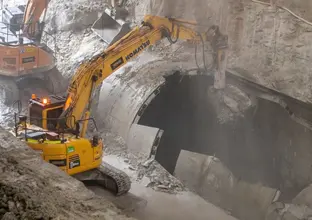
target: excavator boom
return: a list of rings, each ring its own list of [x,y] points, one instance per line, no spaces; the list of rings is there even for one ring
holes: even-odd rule
[[[91,120],[90,115],[90,111],[93,93],[107,77],[146,50],[149,46],[154,45],[163,38],[167,38],[171,43],[175,43],[179,39],[191,41],[193,43],[220,42],[212,47],[217,51],[226,49],[227,45],[227,41],[220,43],[227,38],[220,34],[217,26],[207,27],[205,32],[200,33],[196,31],[197,23],[154,16],[146,16],[142,25],[134,28],[131,31],[98,55],[80,65],[69,86],[67,97],[51,96],[48,98],[36,98],[35,93],[29,103],[29,112],[31,124],[27,124],[27,116],[20,117],[20,122],[16,127],[15,132],[17,136],[24,137],[28,145],[32,148],[43,152],[43,158],[59,167],[70,175],[72,175],[83,182],[94,181],[119,195],[126,193],[130,189],[131,183],[130,178],[122,171],[102,162],[103,150],[103,142],[99,134],[89,138],[84,137],[86,133],[88,121]],[[217,53],[216,57],[222,57]],[[82,129],[79,128],[82,121]],[[221,62],[217,62],[217,67],[220,63]]]
[[[48,3],[49,5],[50,0],[29,0],[27,3],[24,14],[23,21],[23,31],[24,35],[28,38],[33,39],[37,38],[38,35],[41,35],[43,28],[42,24],[40,23],[40,19],[43,13],[47,11]]]
[[[110,47],[92,59],[82,64],[78,69],[72,80],[68,90],[68,94],[62,118],[69,118],[66,123],[68,127],[74,127],[73,121],[69,119],[72,118],[80,119],[84,118],[87,122],[88,115],[84,116],[83,115],[87,107],[87,115],[90,105],[90,98],[95,88],[101,84],[104,79],[105,79],[128,62],[142,53],[147,48],[162,39],[167,38],[171,43],[175,43],[178,39],[183,40],[188,40],[194,43],[213,42],[219,42],[219,45],[212,47],[216,50],[216,54],[220,49],[225,49],[227,46],[227,37],[220,34],[218,26],[206,27],[206,32],[202,33],[198,33],[195,29],[197,26],[196,22],[191,22],[155,16],[147,15],[144,20],[141,26],[135,28]],[[215,61],[219,66],[220,62]]]

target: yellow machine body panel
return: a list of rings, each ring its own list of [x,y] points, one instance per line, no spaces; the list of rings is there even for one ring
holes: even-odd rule
[[[101,165],[103,153],[103,143],[100,139],[95,142],[92,139],[82,138],[77,135],[68,133],[64,134],[55,133],[57,123],[57,119],[61,113],[64,105],[64,97],[52,96],[48,99],[46,97],[42,103],[39,98],[34,99],[32,103],[29,104],[30,124],[22,123],[18,130],[18,136],[23,138],[27,144],[29,146],[33,149],[41,152],[44,160],[58,167],[70,175],[72,175],[97,168]]]
[[[92,146],[92,144],[90,140],[82,138],[69,137],[65,143],[62,143],[60,140],[56,141],[48,141],[41,142],[41,140],[32,139],[28,139],[26,142],[28,146],[37,151],[42,152],[42,157],[45,161],[54,165],[58,167],[68,174],[72,175],[93,169],[94,169],[100,166],[102,162],[103,150],[103,144],[101,140],[96,146]]]
[[[44,160],[57,166],[70,175],[72,175],[96,168],[101,165],[103,152],[103,142],[100,140],[95,144],[89,139],[79,137],[73,134],[67,133],[62,136],[54,132],[57,128],[57,119],[63,110],[65,97],[51,96],[48,98],[41,99],[36,97],[29,106],[30,120],[30,124],[26,124],[27,127],[26,132],[26,142],[31,148],[42,152],[42,156]],[[25,136],[25,128],[20,128],[19,132],[20,136]]]

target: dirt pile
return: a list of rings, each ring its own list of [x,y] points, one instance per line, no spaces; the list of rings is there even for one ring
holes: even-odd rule
[[[57,167],[47,163],[40,159],[40,154],[30,149],[11,135],[0,128],[0,172],[0,219],[131,219],[122,215],[119,210],[106,200],[98,197],[84,187],[82,183],[60,171]]]
[[[26,191],[11,186],[1,181],[0,185],[0,189],[1,203],[2,209],[0,210],[0,214],[5,220],[9,216],[19,219],[39,218],[47,219],[52,218],[57,215],[57,210],[53,204],[53,202],[47,207],[48,203],[41,203],[45,199],[41,198],[39,202],[35,199],[39,195],[32,195],[38,191],[34,191],[33,193],[29,187],[29,184],[25,187]],[[44,183],[39,183],[37,187],[42,187]],[[31,197],[27,199],[27,195],[31,195]],[[64,209],[69,208],[65,206]],[[17,175],[14,172],[13,175]],[[47,209],[49,211],[43,211]]]
[[[105,141],[105,155],[113,155],[124,159],[124,163],[129,164],[129,169],[134,171],[131,177],[132,181],[139,182],[144,181],[146,187],[152,188],[157,191],[160,191],[168,193],[173,194],[186,190],[186,189],[182,183],[168,172],[157,162],[151,159],[140,157],[137,153],[136,155],[132,152],[128,150],[125,142],[118,135],[111,133],[104,133],[102,136]]]

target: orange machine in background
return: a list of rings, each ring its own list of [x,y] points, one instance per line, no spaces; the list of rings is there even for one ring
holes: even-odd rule
[[[13,46],[14,45],[8,45],[0,44],[0,74],[11,77],[20,77],[24,76],[31,75],[35,76],[35,74],[43,73],[53,69],[55,66],[55,59],[52,54],[48,51],[38,46],[33,45],[29,44]]]
[[[27,5],[20,5],[13,7],[8,7],[1,10],[0,31],[0,76],[9,77],[16,81],[20,81],[26,78],[38,78],[46,81],[42,84],[47,85],[48,92],[57,93],[61,90],[60,84],[61,74],[56,70],[55,65],[56,60],[51,49],[46,44],[42,42],[42,38],[45,16],[50,0],[29,0]],[[6,100],[7,103],[13,102],[19,98],[10,96],[10,100]],[[31,86],[30,83],[24,83],[23,85]]]

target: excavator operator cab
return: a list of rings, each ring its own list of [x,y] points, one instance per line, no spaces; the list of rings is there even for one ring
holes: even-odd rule
[[[21,30],[23,22],[24,10],[25,7],[21,6],[19,7],[12,7],[6,8],[1,11],[2,13],[2,22],[3,22],[7,25],[10,30],[11,31],[15,33],[16,32]]]
[[[29,101],[29,116],[30,124],[35,125],[44,129],[47,129],[53,131],[57,130],[57,125],[58,119],[62,113],[63,112],[63,108],[66,100],[66,97],[62,96],[51,95],[51,96],[39,98],[34,93]]]

